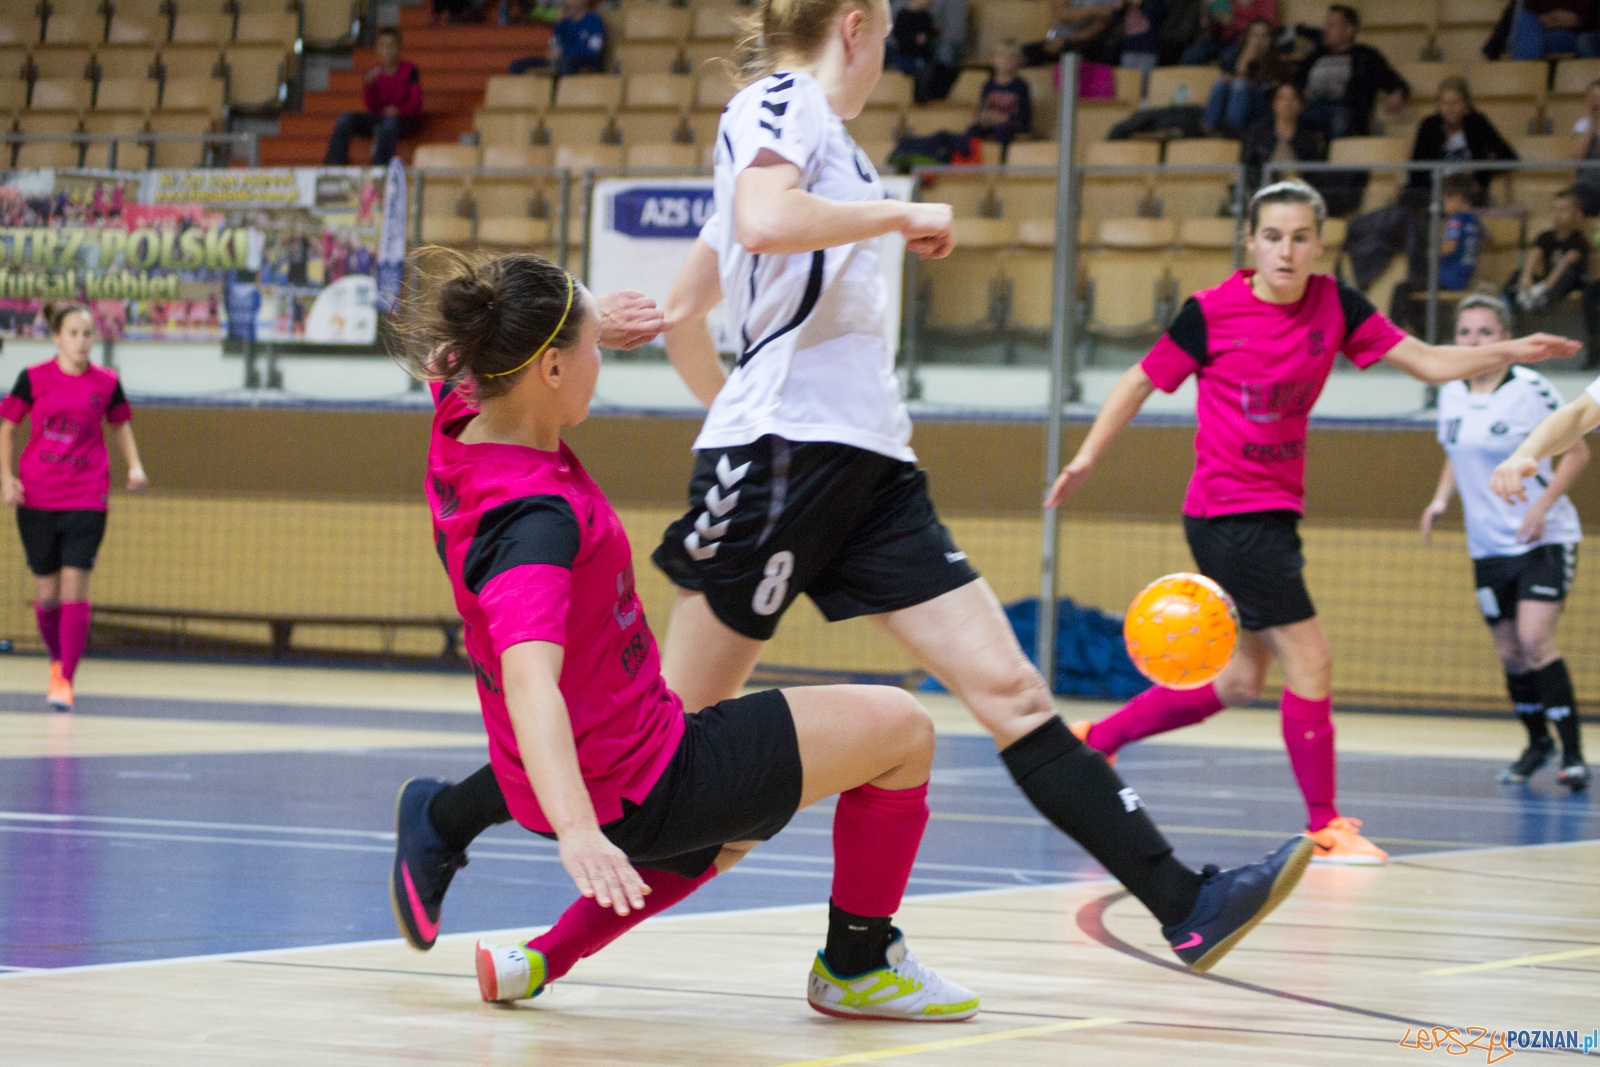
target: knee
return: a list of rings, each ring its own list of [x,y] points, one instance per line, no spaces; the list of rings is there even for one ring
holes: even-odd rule
[[[336,132],[340,132],[348,134],[351,131],[356,120],[355,114],[350,112],[345,112],[340,114],[336,122],[335,127]]]
[[[924,760],[931,764],[936,742],[936,732],[932,719],[925,708],[908,692],[898,689],[889,689],[885,696],[885,711],[893,736],[903,739],[903,749],[907,761]]]
[[[1264,674],[1254,670],[1242,670],[1232,675],[1226,673],[1218,678],[1215,687],[1218,699],[1227,707],[1240,707],[1250,705],[1261,697],[1264,686]]]

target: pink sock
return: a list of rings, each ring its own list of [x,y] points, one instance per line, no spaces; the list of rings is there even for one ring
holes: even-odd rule
[[[35,611],[38,629],[51,661],[61,660],[61,647],[60,634],[62,607],[59,602],[46,607],[36,600]]]
[[[834,864],[832,899],[837,906],[855,915],[867,917],[891,917],[898,909],[929,817],[927,782],[909,789],[887,790],[867,783],[839,795],[833,826]]]
[[[1123,745],[1145,737],[1169,731],[1200,722],[1223,709],[1224,705],[1217,695],[1213,683],[1197,689],[1181,690],[1153,687],[1135,697],[1114,714],[1094,724],[1085,742],[1108,757],[1115,754]]]
[[[1308,831],[1318,831],[1339,815],[1334,803],[1336,790],[1335,729],[1331,719],[1331,697],[1310,701],[1285,688],[1281,700],[1282,730],[1292,767],[1308,808]]]
[[[637,871],[653,891],[645,897],[645,908],[620,917],[614,910],[600,906],[593,898],[581,898],[569,907],[550,930],[525,944],[545,955],[548,982],[563,977],[580,960],[596,953],[646,918],[658,914],[685,898],[716,875],[716,868],[713,864],[699,877],[692,879],[659,869],[642,867]]]
[[[88,643],[91,618],[91,605],[88,601],[64,603],[60,605],[60,656],[63,675],[69,682],[73,680],[78,663]]]

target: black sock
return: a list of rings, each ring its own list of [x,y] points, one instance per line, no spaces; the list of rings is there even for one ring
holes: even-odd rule
[[[1191,913],[1203,878],[1175,859],[1170,845],[1150,818],[1137,794],[1125,785],[1100,754],[1081,742],[1057,716],[1000,753],[1016,783],[1040,813],[1084,848],[1147,907],[1164,926],[1179,923]]]
[[[830,900],[829,928],[824,953],[825,960],[834,974],[842,978],[850,978],[887,965],[885,951],[893,939],[892,917],[862,917],[846,911]]]
[[[1582,761],[1578,710],[1570,675],[1563,659],[1559,658],[1533,673],[1537,682],[1546,717],[1555,727],[1561,741],[1565,763]]]
[[[1525,727],[1531,746],[1549,735],[1544,705],[1541,700],[1535,671],[1516,674],[1506,671],[1507,689],[1514,706],[1514,711]]]
[[[464,851],[476,837],[491,826],[509,821],[511,817],[502,792],[490,766],[486,765],[462,781],[449,786],[434,796],[428,811],[429,821],[448,847]]]

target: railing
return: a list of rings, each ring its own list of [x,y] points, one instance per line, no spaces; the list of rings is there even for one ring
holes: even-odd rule
[[[36,134],[10,133],[0,134],[0,141],[13,148],[29,143],[72,143],[86,149],[89,144],[109,142],[108,156],[105,169],[118,169],[119,142],[133,142],[147,152],[147,164],[156,144],[179,142],[200,142],[207,145],[244,145],[248,166],[259,167],[259,133],[240,131],[193,134],[127,133],[92,133]],[[10,153],[8,149],[6,159],[9,167]],[[80,150],[79,159],[83,160],[84,152]]]

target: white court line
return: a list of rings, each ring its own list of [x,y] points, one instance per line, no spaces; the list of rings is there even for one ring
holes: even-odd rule
[[[0,971],[0,983],[21,978],[76,974],[166,966],[188,963],[262,959],[291,954],[309,954],[344,949],[407,944],[403,938],[393,938],[233,952],[27,970]],[[966,899],[1044,889],[1070,889],[1121,885],[1115,879],[1109,878],[1058,882],[1027,886],[1008,886],[915,895],[904,898],[908,904],[957,899]],[[674,923],[709,917],[729,918],[786,913],[823,908],[821,904],[809,903],[713,911],[689,912],[652,917],[639,925]],[[1403,859],[1414,859],[1600,844],[1600,838],[1582,841],[1503,846],[1409,854]],[[485,938],[491,940],[508,936],[535,936],[548,930],[549,926],[518,926],[493,930],[447,934],[450,939]],[[418,971],[425,978],[430,972]]]

